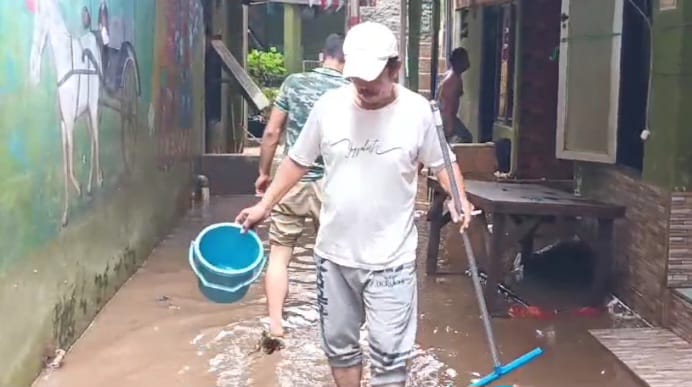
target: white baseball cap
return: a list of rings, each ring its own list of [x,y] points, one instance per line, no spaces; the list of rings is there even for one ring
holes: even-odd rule
[[[343,49],[345,59],[345,63],[343,71],[343,76],[347,78],[358,78],[368,82],[374,80],[381,74],[390,58],[398,57],[398,43],[394,34],[389,28],[382,24],[373,22],[363,22],[352,27],[348,32],[344,40]]]

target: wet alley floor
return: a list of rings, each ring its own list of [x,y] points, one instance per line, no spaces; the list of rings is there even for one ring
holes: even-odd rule
[[[87,331],[68,353],[61,368],[44,373],[35,382],[36,387],[147,387],[332,386],[329,370],[319,346],[314,274],[311,253],[313,235],[306,235],[291,268],[290,296],[285,310],[289,335],[285,349],[271,355],[253,352],[265,324],[265,301],[262,282],[257,282],[242,302],[232,305],[220,305],[207,302],[198,291],[196,279],[187,264],[187,251],[190,242],[202,228],[210,223],[232,219],[240,208],[257,200],[250,196],[215,197],[207,210],[194,209],[154,251],[146,263],[104,308]],[[540,345],[546,352],[543,357],[495,384],[528,387],[633,387],[642,385],[588,334],[587,329],[637,325],[637,321],[620,319],[607,314],[596,318],[560,317],[549,321],[496,319],[494,323],[502,359],[506,362]],[[466,386],[470,380],[491,371],[491,364],[470,280],[464,276],[425,277],[421,268],[418,346],[411,368],[409,386]],[[418,218],[421,251],[425,250],[427,230],[424,215]],[[442,265],[454,263],[455,251],[442,251]],[[262,236],[267,235],[265,226],[259,230]]]

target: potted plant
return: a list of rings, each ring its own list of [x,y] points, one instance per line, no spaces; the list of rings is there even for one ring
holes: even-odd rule
[[[256,82],[270,102],[270,105],[262,111],[250,118],[248,124],[250,133],[256,137],[261,137],[274,101],[278,93],[281,84],[288,73],[285,64],[284,55],[278,51],[275,47],[271,47],[268,51],[262,51],[254,49],[248,54],[247,64],[248,72],[251,78]]]

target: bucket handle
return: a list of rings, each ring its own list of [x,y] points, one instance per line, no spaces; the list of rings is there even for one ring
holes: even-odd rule
[[[194,261],[194,242],[190,244],[189,257],[189,263],[193,271],[204,286],[210,288],[221,291],[234,293],[243,287],[247,286],[251,284],[257,280],[262,272],[267,261],[267,257],[263,256],[260,263],[260,270],[257,270],[254,276],[249,280],[236,286],[232,287],[228,287],[211,283],[206,280],[197,267]]]

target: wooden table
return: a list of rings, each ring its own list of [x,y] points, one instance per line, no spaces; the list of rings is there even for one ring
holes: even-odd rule
[[[471,232],[482,232],[484,236],[485,246],[473,246],[480,265],[484,266],[489,278],[484,292],[492,316],[504,316],[507,312],[501,308],[497,293],[497,285],[506,271],[503,267],[504,258],[514,245],[520,244],[522,257],[527,259],[533,252],[533,243],[536,232],[541,225],[549,224],[554,226],[540,231],[568,230],[571,235],[559,234],[559,237],[578,235],[592,246],[596,254],[593,280],[589,297],[591,305],[600,305],[607,291],[613,262],[614,245],[613,230],[615,219],[623,217],[625,213],[625,207],[580,198],[566,192],[536,184],[466,180],[466,193],[469,200],[477,209],[481,210],[492,219],[492,232],[489,232],[485,215],[475,216]],[[430,224],[429,241],[426,268],[428,274],[437,274],[437,265],[441,230],[450,220],[449,214],[443,215],[444,200],[448,197],[435,177],[428,177],[428,183],[433,192],[432,204],[428,213],[428,220]],[[594,233],[583,232],[577,224],[581,219],[591,219],[595,221]]]

